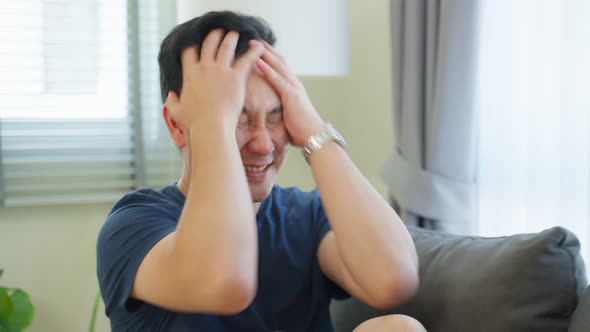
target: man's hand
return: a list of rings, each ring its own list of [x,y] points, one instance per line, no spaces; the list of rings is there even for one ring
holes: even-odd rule
[[[291,138],[291,143],[295,146],[300,147],[304,146],[309,137],[321,131],[324,127],[324,122],[314,108],[307,94],[303,85],[287,65],[284,59],[272,46],[263,41],[265,48],[262,57],[256,61],[257,68],[263,73],[267,80],[279,94],[283,110],[283,116],[287,130]]]
[[[230,31],[226,36],[222,30],[215,30],[208,35],[201,46],[200,57],[195,47],[185,50],[182,55],[183,87],[179,97],[171,91],[167,99],[164,112],[168,122],[170,114],[189,134],[188,139],[177,146],[186,146],[188,162],[184,165],[182,177],[178,184],[186,198],[176,229],[154,245],[146,255],[138,269],[131,294],[133,298],[174,311],[228,315],[236,314],[247,308],[256,296],[258,276],[258,241],[254,207],[235,135],[236,125],[244,104],[247,78],[255,61],[262,55],[264,48],[260,42],[251,41],[248,52],[234,61],[238,34]],[[177,124],[168,123],[173,135],[187,135],[178,129]]]
[[[250,47],[246,54],[234,61],[236,47],[239,37],[237,32],[231,31],[224,35],[225,31],[218,29],[208,34],[202,45],[199,57],[196,47],[190,47],[183,51],[181,59],[182,64],[183,86],[179,97],[173,90],[169,93],[166,104],[175,120],[187,128],[191,128],[197,124],[209,124],[211,119],[221,119],[229,121],[228,125],[235,127],[244,104],[246,80],[255,61],[262,55],[264,48],[260,41],[252,40],[248,43]]]
[[[391,207],[363,175],[342,149],[335,144],[331,144],[314,153],[310,163],[313,175],[321,196],[321,200],[332,229],[321,241],[318,250],[318,258],[322,271],[333,281],[362,301],[376,308],[388,309],[409,299],[415,293],[418,286],[418,260],[413,241],[403,223]],[[302,84],[287,66],[284,59],[269,45],[265,44],[265,50],[261,58],[256,61],[256,65],[280,96],[283,108],[283,118],[294,145],[300,147],[304,145],[309,137],[323,129],[324,123],[315,110]]]

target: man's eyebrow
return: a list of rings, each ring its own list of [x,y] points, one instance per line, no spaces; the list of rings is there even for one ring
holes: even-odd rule
[[[278,106],[269,111],[268,114],[273,113],[282,113],[283,111],[282,106]],[[248,113],[248,110],[245,106],[240,113]]]

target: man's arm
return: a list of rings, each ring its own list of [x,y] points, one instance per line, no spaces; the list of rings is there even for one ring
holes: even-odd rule
[[[310,155],[310,162],[314,178],[321,194],[321,200],[333,230],[327,234],[320,244],[318,258],[323,271],[326,275],[354,296],[374,307],[387,308],[403,302],[414,294],[418,286],[418,262],[414,244],[406,228],[395,212],[366,179],[346,154],[336,143],[332,142]],[[270,45],[265,44],[266,49],[261,59],[257,60],[256,65],[280,94],[284,112],[285,124],[295,146],[302,147],[310,136],[323,130],[324,124],[311,103],[302,84],[289,69],[284,60]]]
[[[188,180],[188,192],[176,231],[165,237],[150,250],[142,262],[137,272],[131,295],[134,298],[176,311],[233,314],[241,311],[250,304],[256,293],[257,271],[257,238],[255,218],[252,202],[235,137],[235,129],[245,96],[245,82],[252,65],[262,52],[262,46],[252,42],[249,52],[233,63],[238,34],[230,31],[224,39],[224,31],[216,30],[209,34],[203,43],[200,60],[195,47],[185,50],[182,55],[183,86],[180,98],[172,91],[168,97],[164,111],[171,134],[177,146],[188,148],[187,168],[190,174],[183,174],[183,180]]]
[[[414,244],[404,225],[394,211],[361,173],[340,147],[332,142],[310,155],[310,163],[314,177],[321,195],[321,200],[333,230],[324,237],[320,244],[318,256],[323,271],[329,277],[363,302],[382,309],[387,309],[406,301],[414,294],[418,286],[418,262]]]

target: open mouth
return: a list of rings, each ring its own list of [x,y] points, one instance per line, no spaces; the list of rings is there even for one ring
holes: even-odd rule
[[[258,166],[260,167],[252,166],[248,166],[244,165],[244,167],[247,172],[256,173],[260,173],[265,171],[270,165],[271,164],[266,164],[268,165]]]
[[[259,179],[265,176],[267,172],[272,164],[272,162],[264,165],[256,164],[245,164],[243,165],[245,170],[248,177],[248,178],[255,179]]]

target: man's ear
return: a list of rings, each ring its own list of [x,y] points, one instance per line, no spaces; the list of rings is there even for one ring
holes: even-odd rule
[[[168,107],[170,107],[165,103],[162,110],[164,119],[165,122],[171,137],[176,147],[183,149],[186,145],[187,139],[185,133],[185,129],[173,118],[171,113]]]

